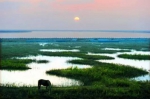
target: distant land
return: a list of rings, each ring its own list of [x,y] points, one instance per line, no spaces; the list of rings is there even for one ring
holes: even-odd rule
[[[19,33],[28,32],[32,32],[32,30],[0,30],[0,33]]]
[[[51,42],[107,42],[105,43],[110,42],[150,42],[150,38],[114,38],[116,39],[110,38],[2,38],[1,37],[0,42],[42,42],[46,43]]]

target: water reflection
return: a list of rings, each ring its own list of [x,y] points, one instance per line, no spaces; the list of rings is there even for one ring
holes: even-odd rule
[[[37,70],[34,69],[32,70],[33,69],[25,71],[24,72],[20,71],[7,71],[5,70],[1,71],[1,76],[4,78],[1,78],[1,83],[4,84],[14,84],[18,86],[24,86],[22,85],[31,86],[37,86],[37,81],[42,78],[43,79],[47,79],[51,81],[52,85],[59,86],[74,86],[72,85],[77,86],[81,85],[83,84],[79,81],[73,79],[69,79],[64,77],[60,77],[52,75],[46,75],[45,71]]]
[[[137,77],[133,78],[133,80],[142,81],[150,81],[150,72],[149,74]]]
[[[75,59],[79,59],[80,58],[64,57],[52,57],[39,55],[37,56],[22,57],[19,59],[30,59],[43,60],[47,60],[50,62],[46,63],[34,63],[36,62],[30,63],[28,65],[31,69],[32,67],[32,69],[24,71],[11,71],[1,70],[1,84],[5,84],[9,83],[10,84],[14,84],[14,83],[19,86],[25,85],[36,86],[37,86],[37,81],[40,79],[47,79],[51,81],[53,86],[78,86],[83,84],[83,83],[77,80],[71,79],[64,77],[60,77],[52,75],[48,75],[45,73],[47,70],[58,69],[64,69],[70,67],[75,67],[77,66],[79,68],[90,68],[90,66],[86,65],[76,65],[68,63],[66,62],[69,60]]]

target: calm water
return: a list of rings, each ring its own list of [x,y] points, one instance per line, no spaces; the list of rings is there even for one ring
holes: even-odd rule
[[[83,84],[83,83],[77,80],[71,79],[65,77],[61,77],[52,75],[48,75],[45,73],[47,70],[58,69],[63,69],[71,67],[75,67],[77,66],[79,68],[90,68],[90,66],[86,65],[76,65],[68,63],[66,62],[69,60],[75,59],[79,59],[80,58],[64,57],[53,57],[38,55],[39,56],[34,56],[24,57],[18,58],[21,59],[31,59],[42,60],[46,60],[50,62],[46,63],[37,63],[33,62],[28,64],[29,67],[32,68],[32,69],[24,71],[13,71],[1,70],[1,83],[4,84],[8,83],[9,84],[15,84],[19,86],[25,85],[36,86],[37,86],[37,81],[40,79],[47,79],[51,81],[52,85],[57,86],[78,86]]]
[[[37,31],[35,30],[18,32],[13,30],[11,31],[12,30],[7,30],[4,32],[5,31],[0,31],[0,37],[3,38],[150,38],[150,31],[129,31],[123,30],[125,31],[121,31],[113,30],[115,31],[107,30],[55,30]]]
[[[20,86],[24,85],[33,86],[37,86],[37,81],[42,78],[43,79],[47,79],[51,81],[54,86],[79,86],[83,84],[83,83],[77,80],[64,77],[61,77],[53,75],[48,75],[45,73],[47,70],[58,69],[63,69],[71,67],[85,68],[90,68],[90,66],[88,65],[78,65],[67,63],[68,60],[78,59],[80,58],[66,57],[54,57],[50,56],[38,55],[38,56],[20,57],[17,58],[22,59],[31,59],[42,60],[46,60],[49,62],[47,63],[36,63],[34,62],[27,64],[31,69],[24,71],[14,71],[0,70],[1,76],[1,84],[14,84]],[[150,52],[145,52],[132,50],[131,52],[120,52],[113,54],[103,54],[87,53],[90,55],[103,55],[110,56],[116,58],[113,60],[97,60],[99,61],[109,63],[114,63],[128,65],[138,68],[141,68],[147,71],[150,70],[150,61],[148,60],[135,60],[119,58],[118,59],[117,55],[126,53],[127,54],[145,54],[150,55]],[[41,49],[40,51],[60,52],[65,51],[77,52],[80,50],[71,49],[73,50],[60,50],[52,49],[54,50],[46,49]],[[149,74],[147,75],[146,75],[134,78],[136,80],[142,80],[142,81],[146,80],[150,80],[150,74]],[[118,48],[104,48],[107,50],[121,50]],[[43,46],[42,44],[41,42],[41,46]]]

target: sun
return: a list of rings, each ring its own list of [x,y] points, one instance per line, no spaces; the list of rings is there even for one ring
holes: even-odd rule
[[[75,17],[74,19],[75,21],[79,21],[81,19],[79,17]]]

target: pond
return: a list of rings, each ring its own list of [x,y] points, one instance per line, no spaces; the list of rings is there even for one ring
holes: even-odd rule
[[[111,63],[120,64],[132,66],[138,68],[140,68],[144,70],[149,71],[150,69],[150,61],[148,60],[141,60],[127,59],[116,57],[120,54],[139,54],[146,55],[150,55],[150,52],[145,52],[141,51],[131,50],[131,52],[119,52],[112,54],[102,54],[98,53],[100,54],[94,53],[88,53],[88,55],[103,55],[110,56],[116,58],[113,60],[98,60],[98,61],[107,63]],[[146,75],[145,75],[138,77],[132,79],[144,81],[149,80],[150,82],[150,75],[148,74]],[[115,50],[114,48],[113,50]]]
[[[37,86],[37,81],[40,79],[47,79],[51,81],[52,85],[60,87],[64,86],[79,86],[83,84],[83,83],[77,80],[64,77],[61,77],[53,75],[47,75],[46,72],[47,70],[58,69],[63,69],[71,67],[75,67],[77,66],[79,68],[90,68],[90,66],[86,65],[76,65],[68,63],[66,62],[69,60],[75,59],[79,59],[80,58],[64,57],[53,57],[47,56],[40,55],[36,56],[22,57],[21,58],[17,57],[20,59],[31,59],[42,60],[46,60],[49,62],[47,63],[36,63],[34,62],[27,64],[31,69],[24,71],[12,71],[2,70],[0,71],[1,73],[2,78],[1,79],[1,84],[14,84],[18,86],[23,86],[21,85],[30,86]]]

